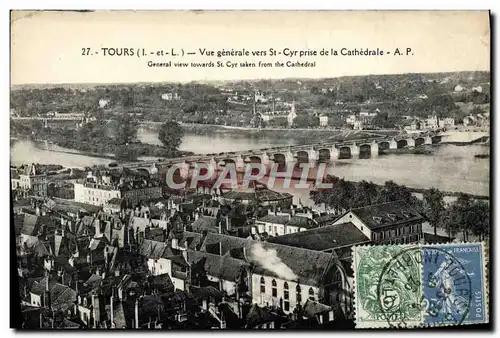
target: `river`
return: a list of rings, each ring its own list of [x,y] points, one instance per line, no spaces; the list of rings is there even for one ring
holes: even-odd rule
[[[489,149],[479,145],[458,146],[452,145],[440,145],[432,155],[396,154],[382,155],[365,159],[351,159],[339,160],[329,164],[327,173],[353,181],[367,180],[380,185],[389,180],[415,188],[428,188],[433,187],[446,191],[459,191],[479,195],[489,195],[490,174],[490,159],[478,159],[473,155],[488,153]],[[204,135],[186,134],[179,149],[199,153],[217,153],[225,151],[235,151],[295,144],[295,140],[269,137],[254,138],[232,133],[220,133],[214,132],[213,135]],[[36,162],[44,164],[59,164],[70,167],[79,167],[110,163],[112,160],[78,154],[77,151],[65,149],[51,144],[43,144],[35,145],[32,141],[16,141],[11,147],[11,163],[17,165],[24,163]],[[141,128],[137,136],[143,142],[158,144],[156,132]],[[292,189],[291,193],[295,196],[295,203],[300,197],[304,204],[310,204],[308,197],[308,191]],[[287,190],[275,185],[274,190]]]

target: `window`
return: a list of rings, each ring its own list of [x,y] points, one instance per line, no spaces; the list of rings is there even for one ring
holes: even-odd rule
[[[314,301],[315,301],[315,297],[314,290],[311,286],[311,288],[309,288],[309,300]]]
[[[414,232],[414,228],[413,225],[410,225],[410,232]]]
[[[275,279],[273,279],[272,282],[272,295],[273,297],[277,297],[277,283]]]
[[[284,285],[284,309],[285,311],[289,311],[290,310],[289,295],[289,287],[287,282],[285,282]]]
[[[383,240],[385,238],[384,234],[385,236],[385,232],[381,231],[383,232],[380,232],[380,238]]]
[[[302,300],[301,288],[300,285],[297,285],[296,290],[296,298],[297,304],[301,304]]]
[[[260,291],[261,293],[265,293],[265,281],[264,277],[261,277],[260,282]]]

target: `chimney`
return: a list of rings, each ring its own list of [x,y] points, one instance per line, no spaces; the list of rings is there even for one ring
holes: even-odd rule
[[[111,324],[110,322],[110,327],[113,328],[115,327],[114,322],[114,300],[113,293],[110,298],[110,318]]]
[[[100,323],[100,308],[99,299],[98,295],[93,294],[92,297],[93,316],[94,320],[94,328],[97,328],[99,323]]]
[[[40,216],[41,215],[40,210],[40,208],[37,204],[36,209],[36,216]]]
[[[229,231],[231,230],[231,218],[230,220],[229,216],[227,216],[225,217],[226,223],[226,230]]]
[[[100,221],[98,218],[94,220],[95,232],[95,237],[99,237],[101,235],[100,226]]]
[[[139,298],[136,298],[135,305],[135,328],[138,329],[139,327]]]
[[[187,263],[189,263],[188,261],[188,257],[187,250],[182,250],[181,252],[183,257]]]
[[[104,258],[106,267],[108,266],[109,260],[108,248],[106,245],[104,248]]]
[[[218,230],[219,234],[222,234],[222,221],[219,220],[218,223]]]

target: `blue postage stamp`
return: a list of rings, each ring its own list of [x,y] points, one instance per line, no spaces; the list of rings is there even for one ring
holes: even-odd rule
[[[355,282],[354,294],[355,302],[355,319],[357,328],[409,328],[431,326],[449,326],[488,323],[489,319],[488,306],[488,284],[486,272],[487,261],[484,243],[454,243],[452,244],[373,245],[353,247],[353,267]]]
[[[488,296],[485,272],[485,265],[484,248],[482,243],[462,243],[458,244],[449,244],[426,246],[422,246],[423,305],[425,309],[424,316],[424,324],[433,326],[469,324],[484,323],[488,322],[487,298]]]

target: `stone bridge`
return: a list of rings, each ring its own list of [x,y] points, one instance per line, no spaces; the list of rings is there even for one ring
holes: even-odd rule
[[[170,167],[175,164],[183,164],[187,167],[193,166],[193,163],[200,162],[210,163],[214,166],[220,168],[220,167],[231,163],[239,167],[243,166],[247,163],[261,163],[267,165],[273,163],[285,163],[296,162],[305,163],[326,162],[346,158],[360,158],[361,153],[372,157],[377,156],[382,151],[416,147],[441,143],[441,136],[437,135],[426,134],[413,136],[405,135],[373,138],[348,141],[328,142],[317,144],[282,146],[244,151],[231,152],[206,155],[198,155],[175,158],[158,161],[149,161],[126,163],[119,165],[122,167],[132,169],[141,169],[146,170],[151,174],[163,167]]]

